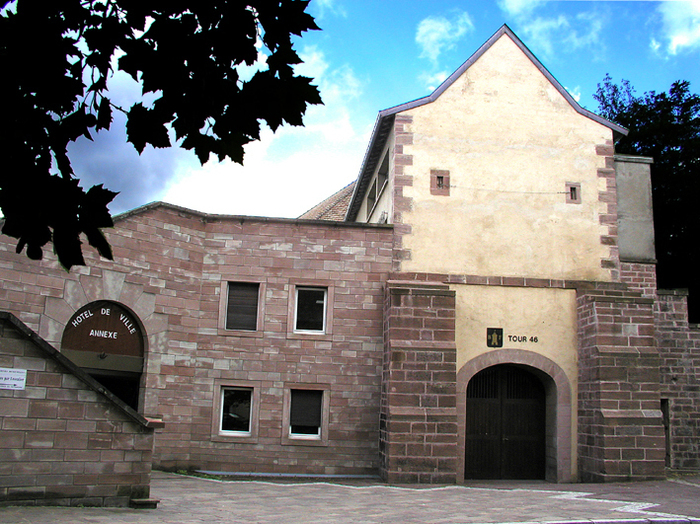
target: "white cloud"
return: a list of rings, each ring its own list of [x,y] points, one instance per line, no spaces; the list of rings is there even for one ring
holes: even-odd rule
[[[418,43],[422,50],[420,57],[427,58],[436,65],[441,52],[453,48],[457,42],[466,34],[474,29],[474,25],[468,13],[458,10],[453,17],[449,19],[443,16],[431,16],[424,19],[418,24],[415,40]]]
[[[573,30],[569,32],[565,39],[566,42],[572,45],[575,49],[588,48],[594,48],[598,46],[601,41],[601,34],[604,27],[604,17],[599,13],[592,11],[580,13],[576,15],[576,26],[582,28],[579,31]]]
[[[507,14],[514,16],[530,13],[537,7],[545,3],[545,0],[499,0],[498,5],[502,11],[503,11]]]
[[[527,43],[540,58],[551,60],[556,53],[568,52],[585,48],[594,54],[592,58],[596,58],[604,52],[605,47],[601,36],[607,22],[608,17],[597,6],[589,11],[580,12],[574,16],[562,14],[555,16],[547,16],[548,10],[540,9],[550,0],[498,0],[498,6],[504,14],[514,18],[517,24],[519,33],[523,36]]]
[[[554,42],[556,35],[569,28],[569,24],[568,20],[563,14],[555,18],[544,18],[538,17],[530,21],[524,26],[522,31],[525,38],[529,45],[543,54],[548,57],[554,56]]]
[[[362,93],[364,84],[347,65],[332,69],[318,48],[306,48],[300,55],[304,62],[296,71],[301,74],[314,77],[319,86],[325,105],[309,107],[304,119],[305,127],[282,127],[275,133],[265,129],[260,141],[248,144],[243,166],[227,161],[219,163],[211,161],[202,167],[194,164],[181,164],[174,180],[165,193],[163,200],[189,208],[225,214],[289,217],[298,216],[357,177],[371,129],[372,120],[358,126],[355,122],[356,114],[352,105]]]
[[[312,5],[319,11],[317,17],[322,20],[325,16],[327,12],[343,18],[347,18],[347,13],[343,5],[342,5],[336,0],[315,0]]]
[[[576,102],[580,102],[581,96],[581,90],[580,86],[575,86],[577,87],[571,88],[565,87],[566,90],[572,97]]]
[[[666,42],[666,51],[671,55],[675,55],[681,52],[695,50],[700,48],[700,0],[684,0],[682,1],[668,1],[662,2],[658,9],[662,17],[663,33],[663,37]],[[652,49],[654,45],[652,42]]]
[[[607,22],[606,16],[594,11],[578,13],[574,18],[561,14],[556,17],[523,17],[521,32],[529,46],[542,58],[551,60],[556,53],[569,52],[582,49],[588,50],[592,59],[597,58],[605,52],[604,40],[601,36]]]
[[[450,72],[445,71],[441,71],[436,73],[430,73],[424,72],[419,75],[419,79],[425,86],[427,90],[431,92],[435,90],[450,74]]]

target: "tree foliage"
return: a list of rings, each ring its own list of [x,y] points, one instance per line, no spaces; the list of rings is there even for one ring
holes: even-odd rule
[[[73,172],[67,152],[68,143],[111,126],[114,111],[125,112],[127,140],[141,153],[146,146],[170,147],[172,133],[182,148],[193,150],[202,164],[211,156],[243,163],[243,145],[260,138],[261,123],[275,130],[282,124],[300,125],[308,104],[321,104],[320,94],[309,78],[294,74],[293,65],[302,62],[293,47],[292,36],[319,28],[306,12],[307,0],[63,0],[50,2],[39,0],[0,0],[4,10],[0,16],[0,98],[3,103],[3,125],[0,131],[0,208],[4,216],[3,233],[18,239],[17,253],[25,248],[30,259],[41,259],[44,246],[51,241],[60,262],[66,267],[84,264],[80,238],[82,233],[104,258],[112,258],[111,248],[99,229],[113,225],[107,206],[117,194],[99,185],[83,191]],[[128,73],[142,87],[143,100],[128,108],[117,107],[110,98],[109,85],[115,69]],[[260,52],[266,57],[261,66]]]
[[[700,321],[700,274],[697,270],[696,255],[700,238],[700,214],[696,206],[700,198],[700,96],[691,93],[689,81],[675,81],[667,93],[648,92],[638,98],[628,80],[622,80],[621,85],[616,85],[607,74],[594,96],[599,104],[599,114],[629,129],[629,134],[618,142],[615,150],[619,153],[652,157],[654,162],[651,167],[658,283],[660,288],[688,288],[690,292],[689,304],[692,322]]]

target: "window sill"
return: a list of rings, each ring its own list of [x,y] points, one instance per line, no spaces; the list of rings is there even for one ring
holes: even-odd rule
[[[332,341],[332,334],[326,333],[302,332],[296,332],[292,331],[287,333],[287,339],[292,339],[311,340],[309,339],[324,341]]]
[[[282,437],[281,442],[284,445],[304,446],[325,447],[329,445],[327,438],[317,437],[293,436],[287,436]]]
[[[231,443],[235,443],[256,444],[258,439],[251,434],[247,435],[243,434],[231,434],[219,433],[211,436],[211,442]]]
[[[254,331],[244,330],[228,330],[219,328],[216,333],[220,336],[236,337],[245,338],[262,338],[264,335],[263,331],[259,330]]]

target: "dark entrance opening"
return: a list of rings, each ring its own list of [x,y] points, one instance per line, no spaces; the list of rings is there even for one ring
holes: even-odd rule
[[[139,373],[134,373],[114,371],[108,371],[84,368],[84,370],[93,378],[117,397],[133,409],[138,410],[140,375]]]
[[[488,368],[476,374],[469,382],[466,394],[465,479],[545,479],[545,443],[546,405],[544,384],[533,374],[519,366],[504,364]]]
[[[137,411],[139,403],[139,387],[143,371],[144,355],[144,339],[138,318],[130,310],[120,304],[108,301],[98,301],[85,305],[71,317],[63,333],[61,344],[61,352],[84,370],[113,394]]]

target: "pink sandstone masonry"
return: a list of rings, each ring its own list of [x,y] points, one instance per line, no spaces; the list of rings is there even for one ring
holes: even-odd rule
[[[382,352],[383,285],[391,266],[393,227],[324,222],[210,216],[159,204],[122,215],[109,235],[116,259],[113,263],[90,257],[87,266],[65,273],[49,255],[37,271],[23,255],[16,255],[7,237],[0,246],[0,264],[7,269],[6,284],[0,292],[0,309],[14,312],[54,345],[59,345],[63,327],[80,307],[97,300],[111,300],[130,308],[140,320],[148,337],[139,411],[152,418],[162,418],[166,427],[157,433],[154,466],[166,469],[198,469],[235,472],[335,475],[377,474],[378,466],[378,429]],[[322,387],[328,398],[328,421],[320,442],[290,440],[284,427],[285,397],[292,387]],[[248,438],[224,438],[215,431],[221,386],[254,388],[258,400],[258,431]],[[225,330],[221,322],[227,281],[260,283],[263,288],[261,328],[252,334]],[[294,333],[292,304],[295,285],[327,287],[329,298],[329,322],[326,334]]]
[[[445,284],[389,281],[387,285],[385,308],[385,339],[380,434],[381,476],[390,483],[455,483],[458,451],[456,400],[455,295]]]
[[[654,339],[653,300],[630,292],[589,290],[581,289],[578,294],[579,342],[579,471],[582,481],[614,481],[662,478],[664,474],[664,433],[659,393],[659,368],[661,363]]]
[[[601,244],[609,247],[609,257],[601,259],[601,267],[610,270],[613,281],[619,281],[619,270],[620,260],[618,244],[618,203],[614,154],[614,145],[612,141],[608,141],[605,145],[596,145],[596,154],[605,158],[605,167],[597,170],[598,177],[605,182],[605,189],[599,191],[598,200],[606,205],[606,212],[599,215],[600,224],[607,227],[607,234],[601,236]]]
[[[655,313],[657,318],[656,341],[662,360],[660,372],[661,376],[661,395],[666,427],[666,465],[675,470],[690,470],[697,471],[700,467],[700,330],[697,325],[689,325],[687,319],[687,295],[681,292],[659,290],[655,305]]]
[[[0,308],[16,315],[50,344],[60,349],[62,330],[76,311],[98,299],[119,303],[134,312],[146,337],[139,412],[151,419],[163,419],[165,427],[157,433],[154,466],[166,469],[199,469],[229,472],[325,475],[382,475],[391,482],[456,482],[461,471],[457,385],[454,297],[448,284],[575,289],[579,295],[579,413],[578,469],[582,479],[600,481],[660,477],[664,468],[693,469],[700,467],[700,376],[700,337],[697,327],[687,324],[686,296],[679,292],[656,291],[654,264],[623,262],[615,266],[621,280],[607,283],[459,274],[393,273],[404,225],[386,226],[207,215],[157,203],[121,216],[109,236],[115,252],[114,263],[88,256],[88,266],[66,273],[49,253],[40,264],[14,253],[14,242],[2,236],[0,266],[3,272]],[[321,388],[327,400],[323,437],[313,442],[290,439],[285,424],[290,388]],[[221,387],[249,387],[255,391],[257,424],[249,438],[222,436],[216,431]],[[251,334],[227,330],[223,324],[226,287],[228,282],[256,282],[262,287],[259,329]],[[317,286],[329,290],[328,330],[323,334],[293,333],[293,301],[296,286]],[[565,472],[556,478],[566,478],[571,455],[552,448],[550,463]],[[50,425],[48,414],[35,424]]]
[[[0,505],[33,504],[109,506],[124,506],[148,499],[153,445],[153,425],[109,394],[95,382],[40,339],[12,315],[0,312],[0,368],[27,372],[24,388],[13,390],[0,388]]]
[[[393,215],[394,231],[393,260],[392,270],[400,272],[402,260],[410,260],[411,254],[410,250],[406,249],[403,244],[403,236],[411,234],[412,226],[404,222],[403,213],[410,210],[412,205],[412,198],[404,196],[403,188],[413,186],[413,176],[405,173],[404,167],[413,165],[413,156],[404,152],[404,146],[413,144],[413,132],[409,130],[413,120],[413,116],[403,115],[396,115],[394,122],[394,128],[395,142],[393,163],[394,167],[394,178],[393,182],[394,192],[394,211]]]

